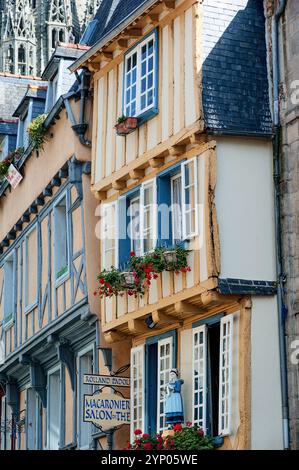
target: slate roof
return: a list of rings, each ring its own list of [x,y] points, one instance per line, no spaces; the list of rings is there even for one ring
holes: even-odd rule
[[[114,3],[110,0],[102,0],[94,19],[87,28],[83,36],[83,42],[85,36],[87,41],[86,44],[91,46],[101,40],[112,31],[123,21],[137,9],[146,4],[148,0],[114,0]],[[88,27],[92,30],[90,37],[88,35]]]
[[[205,58],[203,66],[203,102],[205,125],[207,129],[226,134],[237,134],[268,135],[272,134],[272,122],[269,103],[267,65],[266,60],[265,23],[263,4],[260,0],[237,0],[234,4],[227,0],[221,1],[221,13],[218,0],[210,0],[203,3],[204,9],[204,20],[203,31],[205,50]]]
[[[29,84],[42,84],[41,79],[33,79],[32,77],[29,79],[18,75],[8,74],[0,74],[0,119],[11,119],[12,115],[22,99],[27,90]]]
[[[18,123],[18,121],[16,120],[0,120],[0,135],[17,135]]]
[[[25,95],[22,99],[17,108],[13,113],[13,117],[18,117],[23,113],[27,106],[30,99],[32,98],[35,100],[45,101],[46,100],[47,90],[47,84],[45,81],[43,85],[36,86],[34,85],[29,85]]]

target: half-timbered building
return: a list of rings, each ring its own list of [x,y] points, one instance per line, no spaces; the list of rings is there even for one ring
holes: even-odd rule
[[[262,3],[256,0],[221,1],[207,0],[158,0],[128,1],[119,0],[109,16],[105,13],[111,2],[103,1],[97,13],[98,26],[89,36],[90,48],[71,66],[71,70],[87,69],[93,74],[93,128],[91,189],[102,210],[102,218],[98,225],[101,236],[101,270],[114,268],[123,271],[132,251],[139,256],[153,252],[157,246],[170,248],[178,244],[187,250],[189,270],[177,273],[166,270],[153,279],[143,295],[110,295],[101,299],[101,332],[104,343],[114,351],[125,353],[129,340],[131,379],[131,440],[137,427],[152,434],[165,430],[165,388],[171,367],[177,367],[184,382],[182,390],[185,418],[202,427],[211,435],[225,437],[222,448],[231,449],[283,448],[283,434],[279,350],[279,323],[277,310],[272,149],[272,125],[268,97],[264,15]],[[118,135],[114,126],[131,117],[131,126]]]

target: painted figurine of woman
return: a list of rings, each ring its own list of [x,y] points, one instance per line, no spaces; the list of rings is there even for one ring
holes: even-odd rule
[[[178,369],[171,369],[169,376],[169,382],[166,388],[167,394],[166,398],[165,407],[166,424],[170,429],[173,425],[184,422],[183,407],[182,399],[181,394],[181,387],[184,382],[183,380],[179,378],[179,373]]]

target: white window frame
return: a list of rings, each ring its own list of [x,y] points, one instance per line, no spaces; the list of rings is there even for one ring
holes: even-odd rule
[[[144,245],[145,239],[144,235],[145,233],[145,229],[144,224],[145,226],[144,209],[145,206],[144,201],[144,192],[148,187],[152,186],[153,195],[152,210],[152,216],[153,220],[152,233],[153,247],[147,252],[150,252],[154,250],[156,246],[157,240],[157,215],[158,217],[157,210],[157,186],[156,179],[152,179],[142,184],[140,190],[140,223],[141,245],[141,255],[145,254],[147,251],[144,250]]]
[[[157,344],[158,346],[158,364],[157,387],[157,432],[164,431],[167,427],[165,423],[165,412],[166,392],[165,388],[167,383],[169,382],[169,373],[173,366],[173,362],[174,356],[173,358],[174,350],[173,352],[174,343],[174,339],[171,335],[169,337],[159,340]],[[164,344],[165,347],[168,343],[170,345],[169,364],[169,369],[161,370],[161,348]],[[162,387],[160,383],[161,374],[165,375],[164,376],[164,383]],[[161,403],[164,403],[164,413],[161,413],[160,406]],[[163,415],[163,421],[164,425],[161,429],[160,424],[160,419]]]
[[[131,418],[130,433],[131,441],[133,444],[134,438],[134,432],[137,427],[143,431],[144,431],[145,407],[145,346],[141,345],[131,349],[130,373],[131,381],[130,391],[131,403]],[[141,377],[141,391],[138,385],[139,380],[137,380],[137,389],[134,388],[134,370],[137,369],[137,373],[138,377]],[[141,392],[142,400],[141,405],[142,407],[141,416],[139,416],[139,411],[140,405],[139,398]],[[135,364],[134,359],[134,355],[139,356],[139,363]],[[134,419],[134,409],[137,408],[137,419],[135,423]],[[134,399],[136,396],[136,408],[134,405]]]
[[[232,400],[232,378],[233,356],[233,329],[234,315],[230,314],[222,318],[220,322],[220,350],[219,373],[219,423],[218,427],[219,435],[222,434],[223,436],[231,434]],[[227,376],[228,374],[228,379],[223,382],[223,370]],[[225,411],[222,413],[222,408],[223,402]],[[228,342],[230,348],[226,349]],[[222,392],[224,386],[225,393]],[[226,361],[224,357],[226,354]]]
[[[86,424],[89,428],[89,436],[91,441],[93,430],[92,423],[83,423],[83,412],[84,404],[81,395],[85,395],[81,393],[83,385],[83,377],[81,377],[81,366],[80,362],[81,358],[91,352],[92,362],[92,373],[94,373],[94,364],[95,360],[94,353],[94,345],[90,345],[83,349],[78,352],[77,356],[78,366],[77,364],[78,369],[78,373],[77,378],[78,382],[77,386],[78,391],[77,398],[77,425],[78,447],[81,450],[88,450],[90,445],[81,445],[80,429],[82,424]],[[90,385],[92,391],[93,393],[92,387]]]
[[[178,179],[181,178],[181,186],[180,184],[181,190],[181,199],[183,196],[182,173],[182,171],[180,171],[174,175],[170,178],[171,201],[171,213],[172,233],[172,240],[173,244],[178,241],[182,241],[184,240],[183,219],[183,198],[181,201],[181,215],[180,213],[181,221],[181,239],[175,239],[174,234],[175,221],[174,218],[174,201],[173,186],[173,182]]]
[[[69,223],[69,199],[68,192],[64,191],[59,197],[55,203],[53,207],[54,234],[54,263],[55,285],[56,287],[65,281],[69,277],[70,271],[70,245],[69,234],[70,230]],[[55,242],[58,235],[56,235],[56,229],[57,225],[55,212],[63,199],[65,199],[66,219],[66,234],[65,232],[66,240],[66,253],[67,259],[65,268],[67,268],[65,272],[58,277],[57,276],[58,273],[57,268],[57,260],[60,256],[57,250],[57,246]]]
[[[39,277],[38,268],[38,258],[39,254],[38,245],[38,225],[36,222],[25,235],[25,263],[24,267],[25,287],[25,313],[30,312],[36,305],[38,301],[38,275]],[[31,275],[28,271],[28,257],[31,255],[28,251],[28,239],[30,235],[36,229],[36,241],[37,239],[36,248],[36,297],[29,305],[28,300],[28,291],[29,287],[28,280]],[[21,247],[22,250],[22,244]]]
[[[205,432],[207,427],[207,365],[207,325],[205,324],[200,326],[193,329],[192,334],[192,407],[193,413],[192,420],[193,424],[197,424],[202,427]],[[198,370],[199,372],[199,360],[195,361],[195,334],[200,337],[201,332],[203,336],[202,347],[203,352],[202,363],[202,372],[200,375],[198,372],[198,381],[201,376],[202,380],[202,387],[196,391],[194,387],[196,362],[197,362]],[[198,392],[198,405],[195,404],[195,393]],[[195,421],[195,410],[196,406],[198,410],[198,419]],[[199,402],[199,395],[201,389],[202,391],[202,403]],[[202,420],[199,419],[199,410],[202,407]]]
[[[49,448],[50,426],[50,376],[55,374],[59,371],[59,405],[58,403],[59,409],[59,433],[58,450],[61,444],[61,431],[62,409],[62,402],[61,398],[62,386],[62,367],[61,365],[57,365],[48,371],[47,376],[47,415],[46,413],[47,422],[46,426],[47,432],[47,444],[46,446],[47,450],[52,450]]]
[[[3,300],[4,298],[3,312],[4,328],[7,329],[13,325],[15,312],[14,311],[15,291],[14,286],[15,288],[16,276],[16,264],[15,251],[13,251],[5,258],[3,267],[4,269],[4,279]],[[12,280],[9,288],[7,285],[7,276],[6,271],[8,262],[12,264]],[[10,309],[12,311],[8,314],[7,298],[8,292],[11,297],[9,301],[12,305]],[[7,317],[11,315],[11,318],[7,321]]]
[[[123,112],[126,116],[126,109],[129,104],[131,107],[131,102],[128,104],[126,95],[127,93],[127,65],[128,59],[132,57],[137,52],[137,56],[136,87],[136,112],[133,116],[137,117],[141,115],[155,107],[157,90],[156,79],[158,71],[157,68],[157,35],[156,30],[148,36],[134,47],[126,54],[124,62],[124,89],[123,108]],[[152,104],[145,107],[141,109],[141,50],[143,46],[151,41],[153,40],[153,85],[153,100]],[[149,91],[146,87],[146,93]]]
[[[101,230],[100,230],[102,241],[102,268],[108,270],[112,267],[107,265],[106,260],[106,252],[114,250],[114,261],[115,259],[114,267],[118,268],[118,211],[119,209],[117,200],[113,202],[104,205],[102,209],[103,211],[102,215],[103,219],[101,222]],[[108,225],[108,228],[110,231],[114,229],[114,241],[115,243],[113,248],[106,248],[107,239],[105,235],[104,224],[107,218],[107,212],[108,208],[113,207],[114,205],[114,219],[113,224]]]
[[[131,251],[135,252],[137,256],[140,256],[142,250],[141,233],[141,219],[140,221],[141,216],[140,209],[141,211],[140,199],[141,199],[140,195],[140,191],[136,196],[129,200],[129,212],[130,234],[130,243]],[[139,229],[138,234],[134,233],[135,223],[133,225],[133,218],[131,212],[131,208],[134,204],[138,204],[139,210]],[[135,245],[134,247],[134,242],[136,243],[138,240],[140,245],[139,252],[137,251]]]
[[[182,174],[182,200],[183,232],[183,238],[184,240],[193,238],[198,235],[198,166],[197,157],[193,157],[195,158],[185,160],[182,164],[181,170]],[[193,209],[186,210],[186,197],[185,192],[190,186],[186,186],[185,170],[186,166],[193,162],[194,166],[194,192],[195,202],[194,200],[195,206],[194,210],[195,218],[194,220],[195,224],[195,228],[194,232],[187,233],[187,216]]]

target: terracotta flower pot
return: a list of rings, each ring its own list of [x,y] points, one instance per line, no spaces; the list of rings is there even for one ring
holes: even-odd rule
[[[124,120],[116,124],[115,127],[117,134],[123,136],[128,134],[135,130],[137,126],[137,118],[135,117],[126,117]]]

